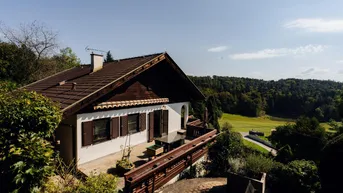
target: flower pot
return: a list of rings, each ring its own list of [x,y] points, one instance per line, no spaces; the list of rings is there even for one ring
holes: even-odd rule
[[[116,166],[116,172],[118,175],[122,175],[131,170],[135,167],[134,164],[128,161],[126,161],[120,160],[122,161],[117,161]]]

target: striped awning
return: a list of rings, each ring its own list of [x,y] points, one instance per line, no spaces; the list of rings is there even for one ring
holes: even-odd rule
[[[118,101],[109,102],[105,102],[98,104],[95,107],[94,105],[94,110],[103,109],[116,108],[121,107],[125,107],[141,105],[154,104],[168,103],[169,101],[169,99],[167,98],[160,98],[156,99],[152,99],[136,100]]]

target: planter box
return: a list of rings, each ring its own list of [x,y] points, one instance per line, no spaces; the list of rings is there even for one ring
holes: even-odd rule
[[[162,154],[164,151],[163,146],[157,145],[156,144],[148,147],[147,148],[147,155],[151,157],[154,156],[156,156]]]
[[[227,183],[227,192],[230,193],[243,193],[250,192],[261,193],[265,193],[266,173],[262,173],[260,176],[260,179],[255,179],[244,176],[230,172],[228,172]]]

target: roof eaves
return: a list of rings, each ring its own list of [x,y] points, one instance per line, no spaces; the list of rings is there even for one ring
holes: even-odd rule
[[[77,67],[73,67],[68,69],[67,69],[52,75],[48,76],[44,78],[31,83],[19,88],[19,89],[23,89],[27,87],[43,81],[53,77],[61,74],[68,71],[73,69]]]

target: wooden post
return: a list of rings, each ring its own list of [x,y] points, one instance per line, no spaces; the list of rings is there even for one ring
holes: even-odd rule
[[[207,128],[208,124],[207,126],[208,122],[208,110],[206,106],[205,108],[203,120],[203,127],[206,128]]]

